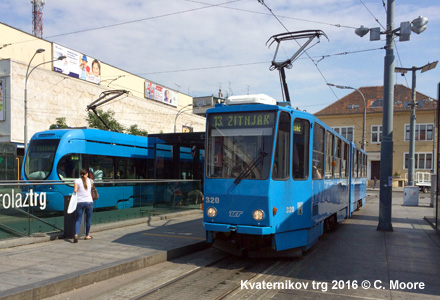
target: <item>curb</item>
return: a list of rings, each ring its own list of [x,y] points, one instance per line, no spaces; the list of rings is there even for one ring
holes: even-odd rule
[[[173,259],[198,251],[208,248],[210,246],[205,242],[197,242],[197,243],[184,246],[166,251],[162,251],[152,255],[144,257],[132,258],[122,261],[115,262],[98,268],[94,268],[84,271],[80,271],[70,274],[24,286],[5,291],[0,296],[0,300],[42,299],[50,297],[89,285],[101,281],[131,272]]]

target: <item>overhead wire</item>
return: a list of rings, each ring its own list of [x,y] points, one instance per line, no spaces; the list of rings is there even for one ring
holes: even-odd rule
[[[257,14],[270,15],[265,13],[249,10],[244,9],[224,6],[231,3],[239,2],[242,0],[233,0],[218,4],[212,4],[204,2],[192,0],[184,0],[186,1],[205,5],[206,6],[176,12],[168,13],[160,15],[149,17],[128,21],[122,22],[91,28],[84,29],[70,32],[62,33],[45,37],[47,39],[65,36],[69,35],[104,29],[146,21],[166,17],[187,13],[209,8],[216,7],[220,7],[238,11],[240,11]],[[279,16],[283,18],[313,23],[325,25],[334,26],[340,28],[344,28],[355,29],[355,27],[346,25],[327,23],[314,20],[310,20],[299,18],[292,17],[288,16]],[[30,42],[34,41],[39,38],[36,37],[32,39],[1,45],[3,47],[15,44]]]
[[[228,4],[241,1],[242,0],[233,0],[229,1],[219,4],[208,4],[204,7],[194,8],[186,10],[159,15],[140,19],[111,24],[92,28],[85,29],[64,33],[49,36],[44,38],[46,39],[64,36],[74,34],[82,33],[97,30],[105,29],[134,23],[166,17],[171,16],[192,12],[204,9],[221,6],[221,5]],[[34,41],[40,38],[35,37],[35,38],[3,45],[4,46]]]
[[[279,18],[293,19],[295,20],[320,24],[338,27],[341,28],[347,28],[354,29],[355,27],[338,24],[329,23],[292,17],[279,15],[280,16],[275,15],[271,9],[266,4],[265,6],[264,1],[258,1],[261,3],[270,11],[270,14],[249,10],[231,7],[225,5],[232,3],[239,2],[240,0],[229,1],[218,4],[211,4],[199,1],[191,0],[184,0],[186,1],[205,5],[206,6],[175,12],[129,21],[112,24],[98,27],[81,30],[49,36],[48,38],[52,38],[74,34],[120,26],[165,17],[187,13],[213,7],[219,7],[234,10],[257,14],[273,15],[284,28],[287,29]],[[256,63],[250,63],[233,65],[212,67],[197,68],[169,71],[144,73],[138,74],[141,75],[158,74],[162,73],[179,72],[209,69],[218,68],[223,68],[248,65],[267,63],[265,62],[258,62]],[[321,56],[321,59],[316,62],[306,51],[306,54],[313,63],[327,84],[327,80],[317,64],[324,58],[332,56],[333,55],[327,55]],[[361,2],[380,25],[380,22],[374,16],[365,4],[360,0]],[[21,41],[10,44],[6,44],[2,46],[5,46],[24,42],[28,41]],[[371,51],[369,50],[361,50],[358,52],[367,51]],[[333,90],[332,91],[336,98],[338,98]],[[338,55],[346,54],[344,52]],[[35,37],[32,41],[36,39]]]
[[[289,19],[294,20],[305,22],[315,23],[318,24],[332,26],[340,28],[343,28],[356,29],[356,27],[338,24],[335,24],[324,22],[314,20],[310,20],[288,16],[278,15],[281,18]],[[266,15],[271,15],[271,14],[255,11],[240,8],[232,7],[225,6],[224,4],[220,4],[217,6],[224,8],[232,10],[241,11],[255,14]],[[208,3],[199,1],[191,0],[185,0],[183,1],[208,5]]]
[[[258,2],[267,8],[275,18],[282,26],[286,31],[286,32],[290,32],[289,31],[287,28],[273,12],[265,3],[264,0],[258,0]],[[328,82],[326,78],[323,73],[315,62],[307,52],[305,49],[304,52],[307,56],[312,62],[313,63],[323,79],[327,85]],[[330,89],[334,96],[339,100],[339,99],[331,87],[329,86]],[[295,38],[296,43],[301,47],[301,46],[298,41],[297,42]]]
[[[380,23],[378,19],[370,10],[365,4],[362,0],[359,0],[367,10],[372,16],[375,20],[382,28],[384,30],[386,30],[384,26]],[[396,49],[397,58],[400,65],[401,68],[402,66],[402,62],[398,48],[398,46],[396,42],[395,41],[395,36],[393,40],[395,51]],[[387,10],[385,0],[381,0],[383,9],[384,9],[385,13],[386,14],[387,14]],[[403,74],[406,84],[407,87],[409,87],[409,84],[405,74]]]
[[[160,74],[167,73],[172,73],[192,71],[196,71],[213,69],[217,69],[235,67],[239,67],[252,65],[263,64],[267,64],[271,61],[265,61],[263,62],[257,62],[249,63],[235,64],[220,66],[214,66],[194,68],[185,69],[181,69],[161,71],[154,72],[140,73],[134,74],[139,76],[146,75]],[[355,54],[365,52],[380,50],[384,49],[384,47],[379,47],[381,48],[376,48],[360,50],[348,51],[336,53],[332,54],[324,55],[311,56],[311,58],[321,58],[318,62],[323,60],[323,59],[335,56],[340,56],[344,55]],[[307,58],[297,58],[300,59],[309,59]],[[111,77],[113,76],[108,76]]]
[[[384,31],[385,29],[385,28],[380,22],[366,5],[363,1],[364,0],[359,0],[361,3],[366,9],[375,20],[382,28]]]

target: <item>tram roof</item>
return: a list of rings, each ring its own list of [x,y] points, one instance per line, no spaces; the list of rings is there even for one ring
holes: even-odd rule
[[[173,133],[153,134],[149,134],[148,137],[152,137],[157,138],[161,140],[167,144],[185,147],[191,147],[196,144],[200,149],[204,149],[205,143],[205,132],[190,132],[188,133]]]

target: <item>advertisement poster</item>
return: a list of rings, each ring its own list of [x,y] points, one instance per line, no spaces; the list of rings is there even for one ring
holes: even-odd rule
[[[100,84],[101,78],[101,62],[91,57],[62,46],[53,43],[53,58],[54,60],[63,55],[67,57],[63,60],[59,61],[55,61],[53,64],[53,70],[67,75],[73,77],[88,81],[96,84]]]
[[[167,88],[160,86],[148,81],[145,81],[145,97],[151,99],[164,103],[172,105],[176,107],[178,106],[178,93],[171,90]]]
[[[5,95],[5,85],[6,83],[4,79],[0,79],[0,121],[4,121],[5,119],[5,100],[6,102]]]

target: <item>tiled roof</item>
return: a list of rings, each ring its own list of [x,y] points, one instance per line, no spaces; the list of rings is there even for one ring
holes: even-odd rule
[[[362,97],[357,91],[354,91],[325,108],[315,114],[316,116],[333,115],[358,114],[363,113],[364,105]],[[367,113],[382,112],[383,108],[383,86],[376,86],[374,87],[363,87],[359,88],[360,92],[365,96],[367,108]],[[411,107],[407,105],[412,100],[412,90],[402,85],[395,85],[394,90],[394,112],[403,111],[410,111]],[[416,108],[416,110],[434,110],[437,106],[437,100],[416,91],[416,101],[419,101],[419,105]]]

